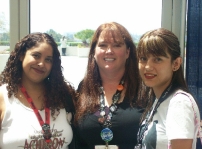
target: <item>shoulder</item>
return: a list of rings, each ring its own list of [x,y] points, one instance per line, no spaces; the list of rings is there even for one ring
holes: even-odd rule
[[[175,92],[173,96],[170,100],[169,106],[168,108],[168,112],[171,112],[172,110],[173,116],[180,115],[181,113],[181,116],[187,116],[185,115],[192,117],[193,117],[195,112],[196,112],[197,115],[199,115],[199,109],[195,100],[192,95],[184,91],[180,90],[176,92]]]
[[[195,136],[195,131],[197,128],[196,119],[200,118],[200,115],[198,107],[192,95],[184,91],[180,90],[176,91],[178,92],[175,92],[170,100],[169,107],[168,105],[168,110],[166,120],[166,130],[168,137],[169,140],[177,139],[182,138],[193,138],[194,134]]]
[[[181,90],[177,90],[179,91],[176,91],[171,99],[171,104],[176,103],[181,103],[181,102],[185,104],[190,104],[195,103],[195,101],[192,95],[191,94]]]
[[[0,86],[0,128],[1,130],[1,125],[4,115],[5,107],[4,94],[5,94],[4,90],[6,86],[4,85],[2,86]]]

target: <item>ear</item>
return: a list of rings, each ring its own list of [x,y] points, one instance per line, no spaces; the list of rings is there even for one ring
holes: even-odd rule
[[[176,58],[173,62],[173,66],[172,67],[173,71],[177,71],[180,67],[182,63],[182,59],[183,58],[180,57]]]
[[[129,57],[130,53],[130,47],[126,49],[127,59]]]

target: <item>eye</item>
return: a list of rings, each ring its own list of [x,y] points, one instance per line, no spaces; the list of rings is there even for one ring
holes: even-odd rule
[[[32,54],[32,56],[36,59],[37,59],[41,56],[38,54]]]
[[[121,47],[121,44],[115,44],[112,46],[117,47]]]
[[[139,62],[146,62],[147,60],[147,58],[143,56],[139,58]]]
[[[107,45],[108,44],[101,43],[97,45],[99,46],[97,47],[106,47]]]
[[[159,62],[163,60],[159,57],[157,57],[153,60],[156,62]]]
[[[45,60],[47,61],[45,62],[52,63],[52,58],[46,58]]]

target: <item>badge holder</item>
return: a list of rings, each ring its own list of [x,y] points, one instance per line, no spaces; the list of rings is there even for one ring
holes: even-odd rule
[[[108,149],[108,142],[112,140],[113,138],[113,132],[108,128],[104,128],[101,132],[101,137],[104,142],[105,140],[106,145],[105,149]]]

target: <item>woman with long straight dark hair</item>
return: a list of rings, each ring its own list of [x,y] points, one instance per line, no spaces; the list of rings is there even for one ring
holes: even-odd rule
[[[196,144],[197,136],[199,136],[200,128],[200,116],[198,107],[193,97],[189,92],[184,78],[182,67],[182,59],[180,55],[180,47],[178,39],[172,32],[163,28],[159,28],[151,31],[146,32],[140,39],[137,49],[137,53],[139,64],[139,72],[141,77],[143,81],[141,89],[140,88],[142,98],[147,99],[147,107],[143,115],[142,120],[142,124],[139,130],[138,137],[138,144],[135,148],[140,149],[196,149]]]

